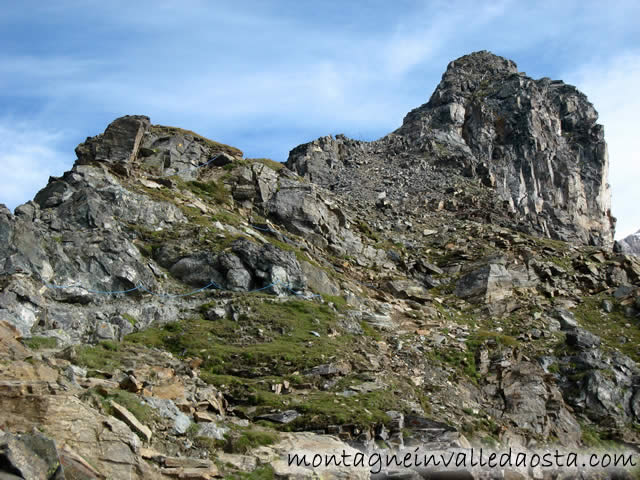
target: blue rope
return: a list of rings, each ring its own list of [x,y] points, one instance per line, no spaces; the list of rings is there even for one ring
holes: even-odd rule
[[[57,289],[80,288],[90,293],[108,295],[125,294],[137,291],[142,291],[158,297],[169,298],[177,298],[191,296],[213,287],[213,288],[221,291],[225,289],[213,281],[205,286],[187,293],[179,294],[160,293],[150,290],[140,283],[133,288],[125,290],[111,291],[105,291],[86,288],[80,285],[73,285],[59,286],[43,282],[46,287],[53,289]],[[306,295],[302,292],[293,290],[290,285],[279,282],[274,282],[266,286],[245,292],[246,293],[252,293],[266,290],[278,285],[283,287],[292,294],[298,296],[302,296],[311,298],[322,297],[318,294],[312,294]],[[254,229],[281,235],[282,237],[291,242],[289,238],[278,232],[270,228],[264,228],[253,225],[249,225]],[[212,162],[215,158],[214,158],[202,166]]]
[[[197,168],[202,168],[208,165],[214,161],[219,157],[219,154],[210,159],[210,160],[203,164],[198,166],[195,167]]]
[[[257,230],[268,232],[277,233],[279,233],[269,228],[265,228],[259,227],[255,225],[251,225],[251,227]]]
[[[256,226],[257,225],[250,224],[250,226],[256,230],[275,234],[279,235],[283,238],[291,243],[296,243],[283,234],[277,231],[270,228],[264,228]]]
[[[136,288],[148,293],[152,295],[167,298],[174,298],[190,296],[198,293],[207,289],[212,286],[216,289],[223,289],[214,282],[210,282],[209,284],[203,287],[188,293],[180,294],[163,294],[154,292],[148,289],[141,284],[139,284]]]
[[[211,287],[218,290],[226,290],[215,282],[211,282],[205,286],[187,293],[179,294],[169,294],[159,293],[149,290],[141,283],[131,289],[115,291],[106,291],[90,289],[77,285],[73,285],[59,286],[43,282],[46,287],[53,289],[57,289],[80,288],[90,293],[110,295],[130,293],[137,290],[145,292],[155,296],[167,298],[176,298],[194,295],[210,288]],[[246,293],[251,293],[266,290],[277,285],[283,286],[283,287],[296,296],[305,296],[304,293],[293,290],[290,285],[279,282],[274,282],[266,286],[245,292]],[[322,295],[314,294],[309,294],[311,298],[319,297]]]
[[[46,287],[53,289],[59,289],[78,288],[82,289],[90,293],[107,295],[124,294],[132,292],[140,289],[140,285],[135,287],[127,290],[115,291],[106,291],[90,289],[79,285],[73,285],[59,286],[43,282]]]

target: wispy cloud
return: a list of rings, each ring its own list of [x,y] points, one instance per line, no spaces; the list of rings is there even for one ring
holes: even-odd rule
[[[68,163],[69,154],[61,152],[58,147],[60,140],[65,137],[63,131],[45,131],[24,122],[14,123],[9,118],[0,119],[0,189],[3,201],[13,208],[25,201],[25,192],[33,190],[37,184],[40,188],[45,186],[49,176],[58,175]]]

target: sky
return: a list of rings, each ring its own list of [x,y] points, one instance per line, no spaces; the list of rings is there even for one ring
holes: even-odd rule
[[[102,132],[113,119],[126,114],[147,114],[154,124],[179,126],[242,149],[247,157],[267,157],[284,162],[290,149],[321,136],[340,133],[362,140],[375,140],[399,127],[406,112],[428,101],[449,61],[473,51],[488,50],[516,61],[520,70],[535,78],[546,76],[579,86],[598,110],[609,147],[613,213],[618,219],[616,238],[621,238],[640,229],[640,195],[636,187],[640,172],[638,121],[640,73],[640,2],[619,0],[614,4],[598,1],[448,1],[371,0],[333,1],[277,0],[269,1],[57,0],[53,2],[0,0],[0,201],[12,209],[31,199],[50,177],[60,175],[74,164],[74,147],[88,137]]]

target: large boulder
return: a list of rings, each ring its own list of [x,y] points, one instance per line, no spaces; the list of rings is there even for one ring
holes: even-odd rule
[[[17,474],[21,477],[7,477],[37,480],[66,480],[55,443],[52,440],[39,433],[15,435],[0,432],[0,478],[7,478],[5,474]]]
[[[78,164],[85,164],[93,162],[102,162],[107,164],[116,172],[128,175],[130,172],[131,164],[136,158],[144,134],[151,124],[148,117],[139,115],[119,117],[110,124],[102,135],[89,138],[75,149],[78,157]]]
[[[306,288],[306,280],[301,267],[293,252],[282,250],[270,244],[258,245],[246,239],[237,239],[232,246],[232,251],[241,261],[247,271],[251,274],[252,282],[252,289],[267,287],[269,291],[279,294],[288,294],[302,290]]]
[[[493,313],[501,313],[509,309],[511,299],[516,282],[505,265],[505,260],[501,258],[489,259],[488,263],[474,269],[461,277],[456,284],[455,295],[472,303],[486,304],[489,310]]]

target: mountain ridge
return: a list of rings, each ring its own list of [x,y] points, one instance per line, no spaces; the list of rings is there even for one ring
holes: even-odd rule
[[[505,208],[492,208],[504,223],[534,234],[586,244],[612,246],[615,221],[610,212],[610,192],[608,182],[608,157],[602,126],[596,124],[597,113],[584,95],[571,86],[546,78],[536,81],[518,72],[515,63],[485,51],[480,51],[451,62],[429,102],[409,112],[400,128],[379,140],[372,142],[352,141],[343,136],[322,138],[292,150],[286,163],[289,168],[321,185],[347,192],[357,190],[357,183],[368,185],[357,193],[367,198],[366,191],[384,192],[385,186],[397,179],[400,186],[391,194],[397,201],[405,195],[426,197],[426,201],[442,201],[450,172],[495,189],[494,202],[505,201]],[[381,175],[371,175],[364,162],[377,162],[375,169],[382,174],[388,158],[399,160],[390,169],[389,182],[373,183]],[[409,202],[408,209],[425,206]],[[515,214],[520,224],[510,221]],[[339,177],[344,168],[344,178]]]
[[[65,472],[83,472],[84,478],[206,478],[259,475],[269,479],[318,474],[289,467],[281,459],[297,447],[319,452],[425,447],[429,449],[481,446],[529,448],[543,444],[567,448],[637,445],[640,416],[640,326],[640,259],[611,249],[613,222],[606,207],[606,146],[592,106],[571,87],[521,76],[514,63],[484,51],[453,61],[430,101],[407,115],[403,127],[373,143],[328,136],[292,149],[286,166],[266,159],[246,159],[241,151],[179,128],[155,125],[143,115],[121,117],[77,147],[75,166],[13,212],[0,207],[0,456],[24,478],[64,478]],[[504,167],[516,152],[526,152],[533,160],[557,158],[541,170]],[[369,470],[330,467],[323,474],[328,478],[370,478]],[[495,75],[479,96],[477,74]],[[494,122],[499,110],[505,114],[504,136]],[[533,479],[532,472],[513,470],[503,474]],[[502,148],[499,159],[481,148],[486,139],[487,149]],[[522,111],[508,103],[520,96]],[[565,139],[553,125],[573,134]],[[424,471],[403,472],[424,479]],[[516,92],[502,99],[501,88]]]

